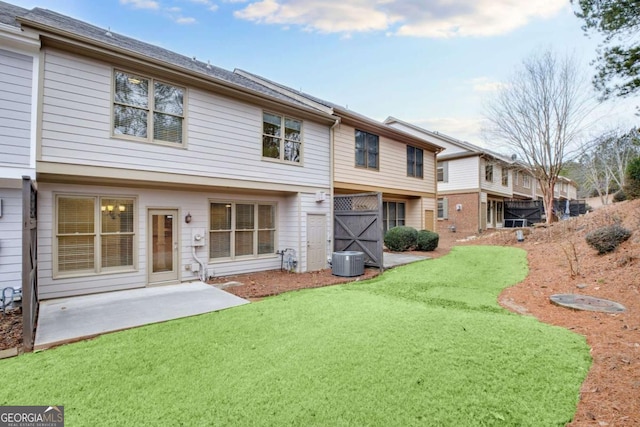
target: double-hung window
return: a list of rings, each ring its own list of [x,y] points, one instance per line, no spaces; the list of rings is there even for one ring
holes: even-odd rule
[[[397,226],[405,226],[406,210],[406,206],[404,202],[383,202],[383,230],[385,234],[388,230]]]
[[[437,182],[448,182],[448,163],[449,162],[446,161],[442,162],[437,162]]]
[[[116,70],[114,74],[113,121],[113,135],[130,137],[137,140],[162,143],[170,145],[182,146],[184,141],[184,101],[185,89],[181,87],[154,79]]]
[[[485,181],[489,182],[493,182],[493,166],[492,164],[488,164],[486,165],[485,166]]]
[[[283,162],[299,164],[301,162],[303,142],[302,139],[302,121],[273,113],[263,112],[262,156],[265,158],[278,160]]]
[[[58,195],[56,199],[56,221],[55,225],[56,241],[56,275],[93,274],[109,271],[129,271],[134,269],[135,222],[134,199],[114,197],[74,196]]]
[[[213,201],[210,205],[210,259],[233,259],[237,257],[246,257],[273,254],[275,250],[276,228],[276,204],[265,204],[238,202],[219,203]]]
[[[437,201],[437,218],[440,219],[447,219],[448,217],[448,200],[444,198],[439,198]]]
[[[525,174],[523,174],[522,177],[522,183],[523,187],[528,189],[529,188],[531,187],[531,179],[529,175]]]
[[[508,169],[507,169],[503,167],[501,170],[502,186],[508,186],[509,184],[509,174]]]
[[[355,162],[356,166],[371,169],[378,169],[379,147],[379,136],[358,130],[355,130]]]
[[[419,178],[423,178],[423,151],[424,150],[407,145],[407,176]]]

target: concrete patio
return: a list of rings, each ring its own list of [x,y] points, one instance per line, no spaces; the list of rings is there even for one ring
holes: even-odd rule
[[[383,252],[383,265],[385,269],[407,264],[422,260],[429,259],[429,257],[417,255],[407,253],[403,253]]]
[[[34,349],[42,349],[95,336],[109,332],[216,311],[248,303],[246,300],[201,282],[193,282],[182,284],[161,286],[41,301]]]

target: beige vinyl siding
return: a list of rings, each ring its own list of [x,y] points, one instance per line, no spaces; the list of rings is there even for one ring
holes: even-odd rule
[[[438,193],[465,190],[476,190],[480,188],[479,178],[480,174],[480,168],[479,170],[480,161],[480,157],[467,157],[458,159],[448,160],[448,182],[438,182]],[[482,171],[482,176],[484,179],[484,165]]]
[[[17,166],[28,167],[30,163],[30,132],[31,126],[33,57],[0,49],[0,73],[2,77],[0,84],[0,166]]]
[[[21,288],[22,268],[22,194],[20,189],[4,189],[0,188],[0,198],[2,201],[2,216],[0,219],[0,291],[6,287]]]
[[[328,187],[330,183],[329,160],[329,126],[305,120],[303,124],[303,166],[262,161],[262,108],[213,93],[187,87],[185,113],[187,129],[184,148],[111,137],[112,88],[113,68],[107,64],[48,49],[45,56],[43,118],[41,157],[42,161],[123,168],[145,171],[157,171],[206,177],[219,177],[269,183],[292,183],[303,185]]]
[[[380,136],[379,141],[379,166],[378,170],[355,167],[355,127],[342,124],[335,129],[335,151],[334,156],[335,162],[334,179],[338,182],[347,182],[353,184],[371,186],[378,186],[387,190],[397,189],[410,191],[435,193],[435,158],[434,153],[424,150],[424,178],[420,179],[407,176],[406,144]]]

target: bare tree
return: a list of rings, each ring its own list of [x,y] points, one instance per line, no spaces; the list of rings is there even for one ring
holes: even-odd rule
[[[486,105],[485,115],[489,124],[485,134],[507,145],[518,154],[531,171],[540,184],[547,222],[551,223],[553,216],[554,189],[565,158],[571,150],[582,130],[582,125],[586,116],[595,107],[595,101],[575,59],[570,56],[559,58],[549,49],[540,54],[535,54],[525,60],[508,83],[504,85]]]
[[[585,146],[578,160],[580,171],[585,179],[585,184],[598,193],[603,204],[607,204],[610,192],[622,189],[625,185],[625,172],[630,161],[640,154],[640,136],[637,129],[632,129],[626,133],[619,127],[603,133]]]

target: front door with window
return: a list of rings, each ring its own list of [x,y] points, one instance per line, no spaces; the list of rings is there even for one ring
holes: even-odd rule
[[[148,219],[148,249],[149,283],[151,285],[165,283],[174,283],[178,281],[178,233],[177,226],[178,210],[149,210]]]

